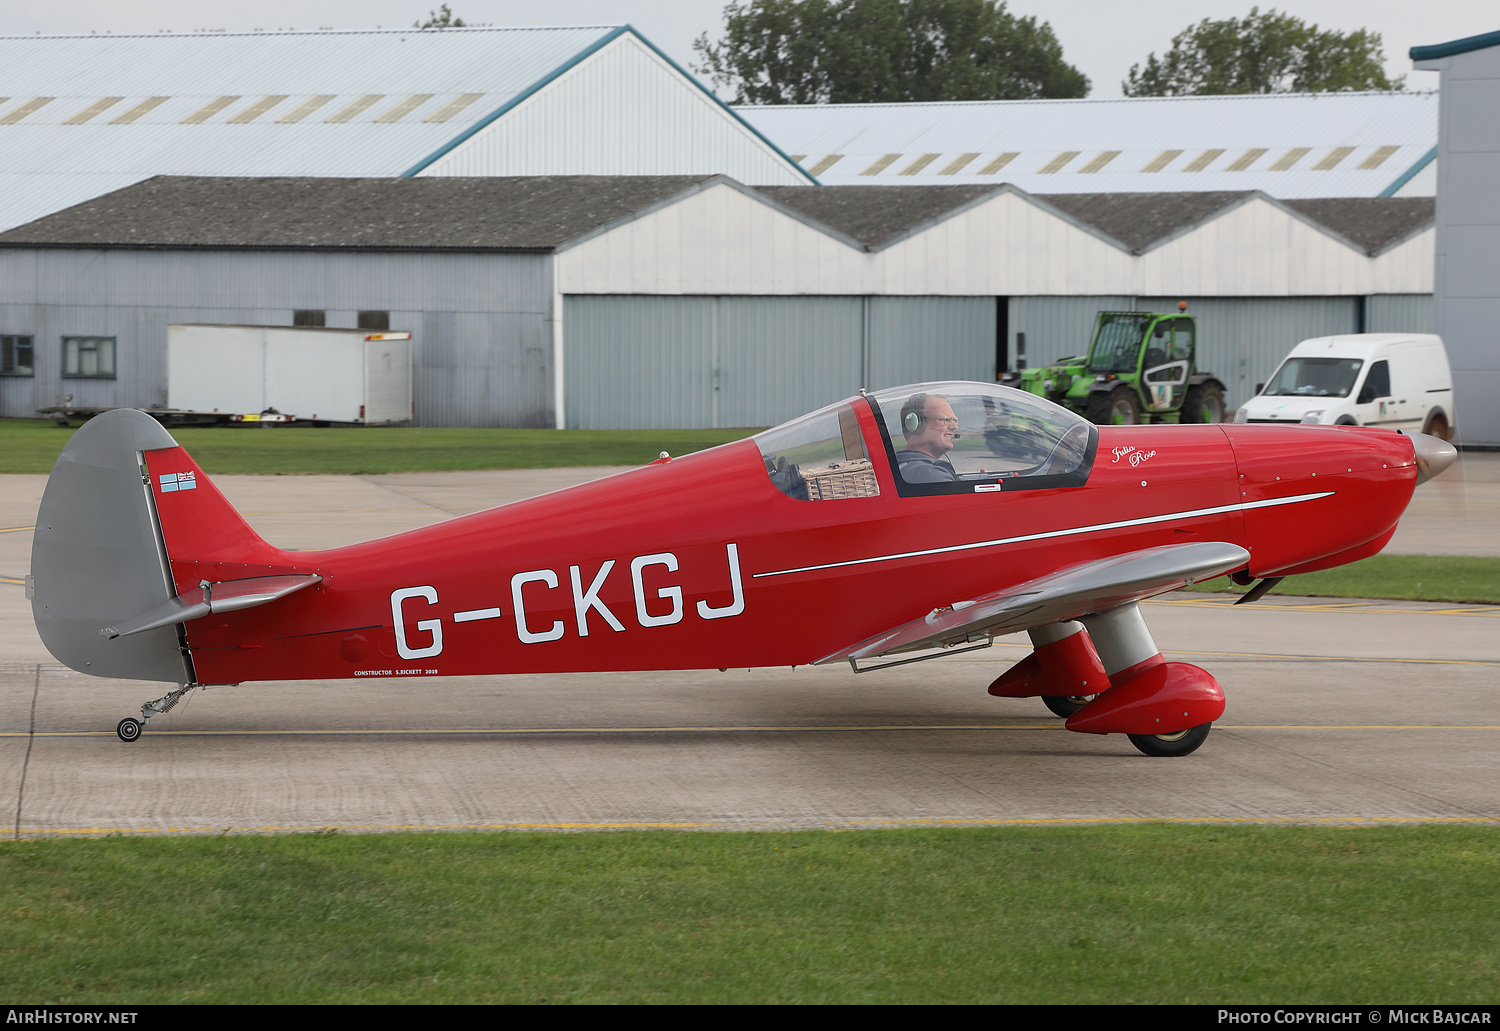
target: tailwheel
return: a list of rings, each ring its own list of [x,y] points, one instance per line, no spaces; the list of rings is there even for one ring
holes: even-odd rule
[[[1083,708],[1086,704],[1098,696],[1090,693],[1090,695],[1066,696],[1042,696],[1041,700],[1051,712],[1060,717],[1066,719]]]
[[[141,736],[143,728],[141,722],[133,718],[128,717],[121,720],[117,726],[117,736],[123,741],[128,743],[136,740]]]
[[[1136,748],[1148,756],[1159,757],[1184,756],[1193,752],[1201,746],[1206,739],[1212,726],[1212,723],[1205,723],[1188,729],[1168,734],[1152,735],[1128,735],[1131,742]]]

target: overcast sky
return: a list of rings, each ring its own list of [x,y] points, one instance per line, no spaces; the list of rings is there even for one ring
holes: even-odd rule
[[[0,34],[186,32],[201,29],[249,30],[406,27],[427,16],[432,0],[176,0],[52,0],[37,4],[0,3]],[[1114,0],[1011,0],[1009,10],[1050,23],[1063,45],[1065,57],[1092,79],[1092,96],[1117,97],[1129,66],[1169,47],[1171,36],[1201,19],[1244,16],[1252,3],[1220,0],[1147,0],[1143,4]],[[1293,0],[1287,3],[1263,4],[1326,27],[1347,31],[1364,27],[1383,34],[1389,74],[1406,76],[1408,88],[1436,88],[1436,73],[1411,72],[1408,48],[1500,30],[1500,6],[1492,0]],[[724,2],[717,0],[449,0],[454,13],[469,22],[502,26],[630,23],[682,65],[695,63],[692,41],[705,31],[714,39],[722,33]]]

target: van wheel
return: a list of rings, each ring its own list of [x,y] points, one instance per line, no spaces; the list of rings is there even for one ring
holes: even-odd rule
[[[1445,415],[1440,411],[1434,411],[1428,418],[1422,432],[1439,438],[1444,441],[1450,441],[1452,433],[1451,428]]]

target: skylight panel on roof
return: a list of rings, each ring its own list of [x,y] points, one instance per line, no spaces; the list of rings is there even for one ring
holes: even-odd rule
[[[1165,150],[1140,170],[1144,173],[1153,173],[1162,171],[1165,167],[1185,152],[1180,150]]]
[[[201,124],[211,117],[240,99],[240,96],[220,96],[182,120],[181,124]]]
[[[1006,152],[999,155],[981,169],[978,174],[985,175],[992,175],[997,173],[1017,157],[1019,156],[1019,152]]]
[[[1083,168],[1080,170],[1080,174],[1089,173],[1096,173],[1100,171],[1115,158],[1122,152],[1114,149],[1113,151],[1104,151],[1099,154]]]
[[[978,152],[973,152],[960,155],[939,171],[940,175],[954,175],[970,163],[979,156]]]
[[[1367,170],[1376,169],[1399,150],[1400,146],[1381,146],[1356,167],[1361,170]]]
[[[118,125],[131,124],[171,98],[163,96],[153,96],[136,105],[112,120],[109,124]]]
[[[17,123],[55,99],[54,97],[35,97],[0,119],[0,124],[8,125]]]
[[[1270,171],[1280,171],[1289,170],[1299,161],[1310,152],[1311,148],[1293,148],[1288,151],[1270,167]]]
[[[821,174],[842,159],[845,156],[841,154],[832,154],[824,157],[811,168],[808,170],[811,175],[816,176]]]
[[[287,99],[289,95],[268,95],[228,120],[228,124],[249,124],[263,114]]]
[[[305,118],[334,99],[336,95],[318,95],[311,97],[277,120],[277,124],[295,124],[300,122]]]
[[[427,117],[423,122],[432,123],[441,123],[447,121],[482,97],[481,93],[467,93],[459,96],[449,102]]]
[[[1227,167],[1227,171],[1243,171],[1248,169],[1269,151],[1265,148],[1253,148],[1247,150]]]
[[[1313,166],[1313,170],[1332,170],[1356,148],[1346,146],[1334,148],[1321,160]]]
[[[64,121],[68,125],[83,125],[110,107],[124,99],[123,97],[104,97]]]
[[[1058,172],[1082,152],[1077,151],[1064,151],[1056,156],[1046,165],[1040,171],[1041,174],[1050,174]]]
[[[1182,170],[1186,172],[1201,172],[1226,152],[1222,149],[1208,149],[1203,152]]]
[[[939,157],[940,153],[928,153],[919,157],[905,168],[901,170],[898,174],[905,176],[910,176],[915,175],[924,169]]]
[[[384,95],[365,95],[346,106],[325,120],[325,124],[332,123],[347,123],[384,98]]]
[[[896,154],[887,154],[878,159],[861,173],[861,175],[868,176],[878,175],[902,156],[898,153]]]
[[[397,104],[387,111],[374,119],[374,122],[387,124],[399,122],[403,117],[433,98],[434,94],[413,94]]]

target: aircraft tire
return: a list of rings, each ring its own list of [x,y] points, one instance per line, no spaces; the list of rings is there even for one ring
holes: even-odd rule
[[[1042,702],[1054,714],[1065,719],[1072,716],[1082,708],[1097,695],[1085,695],[1083,696],[1042,696]]]
[[[117,726],[117,736],[124,742],[133,742],[139,739],[142,733],[142,724],[136,719],[128,717],[121,720]]]
[[[1164,735],[1128,735],[1131,742],[1136,748],[1148,756],[1159,757],[1185,756],[1197,750],[1206,739],[1212,726],[1210,722],[1180,732]]]

